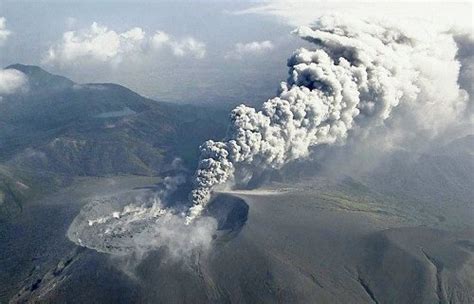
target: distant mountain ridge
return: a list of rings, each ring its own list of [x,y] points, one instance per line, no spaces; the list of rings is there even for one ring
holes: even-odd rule
[[[220,138],[224,136],[227,122],[227,112],[221,109],[205,108],[189,105],[178,105],[150,100],[118,84],[78,84],[62,76],[54,75],[36,66],[15,64],[7,67],[23,72],[28,78],[28,91],[4,97],[0,110],[0,163],[5,168],[0,173],[0,191],[7,193],[15,192],[16,186],[6,181],[23,180],[30,180],[30,184],[42,179],[51,181],[41,188],[54,188],[63,184],[75,176],[99,176],[121,174],[154,175],[165,169],[175,157],[181,157],[188,169],[193,170],[198,156],[198,145],[208,138]],[[21,193],[29,191],[20,188]],[[26,181],[24,184],[33,189]]]
[[[30,89],[36,93],[41,90],[62,89],[73,86],[75,82],[65,77],[61,76],[52,74],[48,72],[37,66],[29,65],[25,65],[17,63],[8,66],[4,69],[14,69],[19,71],[23,73],[28,77]]]

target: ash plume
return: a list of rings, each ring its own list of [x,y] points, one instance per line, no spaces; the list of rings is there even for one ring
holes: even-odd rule
[[[371,21],[353,20],[336,16],[322,17],[313,27],[301,27],[294,32],[303,39],[313,44],[313,48],[300,48],[288,59],[289,73],[288,81],[282,83],[277,96],[265,102],[259,110],[243,105],[237,107],[231,112],[229,131],[225,141],[207,141],[200,148],[201,154],[191,194],[193,204],[187,215],[187,223],[191,222],[203,212],[215,187],[233,182],[238,173],[280,168],[293,160],[308,157],[316,145],[343,145],[349,136],[371,137],[372,130],[389,126],[398,126],[414,136],[420,132],[425,136],[434,136],[456,120],[466,108],[468,99],[467,93],[458,86],[460,64],[456,58],[457,47],[452,33],[438,31],[432,28],[407,27],[400,24],[394,26]]]

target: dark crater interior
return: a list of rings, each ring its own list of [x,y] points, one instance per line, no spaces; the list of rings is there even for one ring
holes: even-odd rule
[[[213,217],[218,221],[218,231],[236,232],[240,231],[247,221],[248,217],[249,207],[247,203],[242,199],[238,197],[227,194],[217,194],[212,200],[207,207],[205,214],[206,215]]]

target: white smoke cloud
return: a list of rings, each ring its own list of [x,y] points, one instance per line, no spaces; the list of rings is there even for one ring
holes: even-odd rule
[[[222,142],[208,141],[201,146],[201,157],[195,177],[195,187],[191,195],[194,205],[189,211],[187,219],[188,224],[200,215],[208,202],[212,191],[216,186],[231,182],[239,171],[278,169],[291,161],[309,156],[312,148],[318,145],[343,145],[349,136],[369,137],[387,127],[398,127],[408,129],[415,137],[420,131],[426,136],[434,136],[456,120],[467,107],[467,92],[459,88],[458,81],[460,65],[456,58],[457,47],[452,34],[434,29],[395,25],[378,21],[352,20],[347,17],[327,16],[319,19],[314,27],[300,27],[295,33],[315,46],[311,49],[303,48],[297,49],[288,61],[289,75],[287,82],[282,83],[279,95],[263,104],[260,111],[242,104],[232,111],[230,130],[226,140]],[[402,142],[400,136],[387,141],[392,145]]]
[[[265,53],[273,49],[274,47],[273,43],[268,40],[263,41],[257,41],[246,43],[239,43],[235,44],[235,48],[231,51],[226,54],[225,58],[241,58],[246,55],[260,55]]]
[[[68,238],[79,245],[116,256],[122,256],[128,258],[139,258],[138,262],[150,252],[156,250],[165,250],[170,258],[177,259],[190,258],[195,252],[204,253],[211,248],[213,236],[217,229],[217,223],[215,219],[208,217],[202,217],[191,225],[186,225],[182,213],[174,209],[166,207],[164,203],[186,180],[183,174],[172,175],[164,178],[159,189],[152,191],[129,192],[97,197],[83,207],[80,213],[74,220],[68,230]],[[176,159],[169,165],[172,170],[182,170],[181,159]]]
[[[2,17],[0,17],[0,46],[4,44],[11,33],[12,32],[8,30],[6,26],[6,18]]]
[[[190,225],[186,225],[181,215],[163,207],[159,198],[140,197],[126,198],[122,196],[98,197],[83,208],[71,225],[68,231],[68,236],[71,240],[79,245],[102,252],[120,256],[133,255],[143,256],[152,250],[165,249],[171,257],[177,259],[189,257],[197,250],[205,252],[211,247],[212,237],[218,227],[214,218],[204,217]]]
[[[26,89],[28,80],[25,74],[15,69],[2,69],[0,72],[0,100],[2,95],[7,95],[15,93]]]
[[[120,33],[94,22],[89,28],[78,31],[69,31],[63,34],[62,40],[55,45],[50,47],[48,52],[43,61],[44,63],[57,64],[61,66],[79,64],[86,60],[91,62],[106,63],[117,65],[127,58],[138,58],[165,47],[169,48],[175,56],[189,56],[202,59],[205,55],[205,44],[190,37],[179,40],[163,32],[158,32],[152,36],[147,36],[143,29],[136,27],[124,32]]]
[[[467,33],[461,33],[453,31],[454,38],[456,42],[458,49],[457,57],[461,65],[458,82],[461,87],[468,92],[469,96],[469,100],[468,111],[466,111],[466,116],[471,122],[474,121],[474,93],[473,89],[474,77],[474,36],[473,32]]]

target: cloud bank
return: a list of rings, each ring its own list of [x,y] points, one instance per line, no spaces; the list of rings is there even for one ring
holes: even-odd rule
[[[294,32],[301,38],[313,44],[312,48],[300,48],[288,59],[289,73],[288,81],[282,83],[278,96],[265,102],[259,110],[241,104],[232,111],[229,133],[223,142],[207,141],[200,147],[201,155],[191,196],[194,205],[188,212],[187,223],[191,222],[200,215],[209,201],[213,189],[217,186],[250,176],[255,172],[270,169],[279,169],[289,162],[309,156],[313,148],[319,145],[343,145],[349,137],[370,137],[377,133],[385,135],[393,134],[393,130],[408,131],[408,135],[434,136],[451,124],[455,123],[467,107],[468,97],[466,91],[461,89],[458,84],[460,65],[456,57],[457,46],[451,33],[428,28],[421,29],[401,24],[334,16],[327,16],[319,19],[313,27],[300,27]],[[403,144],[405,134],[389,139],[390,145]],[[390,132],[379,132],[388,128]]]
[[[263,54],[273,49],[274,47],[273,43],[268,40],[263,41],[257,41],[246,43],[239,43],[235,44],[235,48],[233,50],[226,54],[225,58],[241,58],[247,55],[253,56]]]
[[[389,18],[405,22],[406,20],[430,22],[430,26],[449,28],[453,27],[472,30],[472,3],[468,1],[451,1],[437,2],[429,1],[429,5],[423,1],[416,2],[408,1],[381,1],[377,2],[373,1],[368,5],[361,5],[361,1],[331,1],[309,0],[294,1],[282,0],[270,0],[255,4],[249,8],[242,10],[234,11],[233,14],[256,14],[273,16],[292,26],[296,26],[310,25],[316,20],[325,15],[343,13],[354,18]],[[387,14],[388,10],[390,12],[389,17]]]
[[[175,56],[181,57],[189,55],[199,59],[204,58],[206,53],[206,46],[204,43],[197,40],[191,37],[184,38],[179,40],[174,39],[174,38],[162,31],[157,31],[150,39],[151,44],[152,48],[157,50],[161,48],[170,48],[172,52]]]
[[[205,56],[206,48],[205,44],[191,37],[181,39],[177,39],[170,35],[163,32],[158,32],[151,36],[146,34],[142,28],[136,27],[124,32],[117,32],[95,22],[88,28],[77,31],[69,31],[64,33],[61,41],[50,47],[47,54],[43,60],[44,63],[55,64],[62,66],[71,65],[76,65],[84,62],[101,63],[105,63],[116,65],[129,58],[139,58],[145,55],[154,53],[165,48],[169,49],[173,55],[181,57],[186,56],[197,58],[199,59]]]

